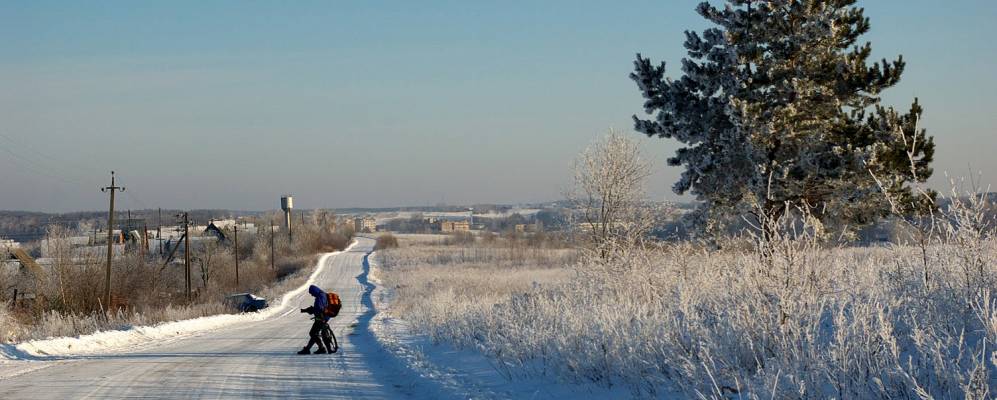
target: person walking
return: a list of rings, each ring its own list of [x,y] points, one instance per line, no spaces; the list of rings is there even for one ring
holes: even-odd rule
[[[304,355],[311,354],[311,347],[316,344],[318,348],[315,354],[324,354],[331,353],[331,349],[327,349],[323,342],[323,330],[328,330],[328,320],[332,317],[327,315],[325,310],[329,305],[327,293],[315,285],[310,285],[308,290],[309,294],[315,298],[313,306],[299,310],[303,313],[307,313],[313,315],[313,324],[309,331],[309,342],[298,354]]]

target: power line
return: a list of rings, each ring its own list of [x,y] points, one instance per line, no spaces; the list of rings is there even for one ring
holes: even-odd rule
[[[12,150],[6,146],[0,146],[0,150],[2,150],[13,158],[8,159],[16,166],[20,167],[22,171],[26,171],[33,174],[57,180],[70,185],[90,186],[93,184],[82,182],[89,179],[81,179],[80,176],[62,171],[57,167],[48,166],[33,158],[27,157]],[[0,139],[4,139],[13,147],[24,148],[36,154],[41,158],[57,161],[54,157],[49,156],[11,138],[1,133],[0,134]],[[144,209],[153,209],[137,196],[129,192],[126,192],[127,197],[133,201],[139,206]],[[61,194],[67,193],[60,188],[54,188]]]
[[[11,160],[11,164],[23,171],[26,171],[35,175],[55,180],[71,186],[92,186],[82,182],[77,177],[75,178],[59,170],[48,167],[37,161],[17,153],[6,146],[0,146],[0,150],[12,157],[7,159]],[[58,185],[51,187],[58,195],[58,197],[64,199],[69,197],[66,190]],[[1,136],[6,139],[8,143],[15,143],[15,147],[20,146],[6,135]]]
[[[57,174],[55,174],[40,165],[35,163],[29,159],[14,152],[5,146],[0,146],[0,150],[1,150],[10,155],[16,159],[21,160],[19,163],[12,159],[15,165],[21,164],[19,165],[29,172],[42,176],[53,179],[72,185],[80,185],[85,185],[77,181],[71,180]]]
[[[37,158],[45,159],[57,165],[67,163],[67,159],[52,156],[45,153],[22,141],[17,140],[6,135],[7,134],[0,133],[0,139],[4,139],[15,147],[27,150],[37,156]],[[100,172],[90,165],[75,163],[70,163],[69,169],[73,171],[84,171],[86,176],[91,176]],[[76,179],[73,180],[78,180],[84,175],[73,175]],[[55,168],[59,170],[63,168]]]
[[[137,203],[142,208],[140,209],[148,210],[152,210],[154,209],[150,207],[143,201],[138,197],[130,192],[125,192],[126,196]]]

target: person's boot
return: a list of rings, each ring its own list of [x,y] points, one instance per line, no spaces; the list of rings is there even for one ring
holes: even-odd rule
[[[311,354],[310,348],[308,347],[304,347],[303,349],[297,352],[297,354],[302,355],[306,355]]]
[[[327,354],[330,352],[327,352],[326,348],[322,347],[321,347],[313,354]]]

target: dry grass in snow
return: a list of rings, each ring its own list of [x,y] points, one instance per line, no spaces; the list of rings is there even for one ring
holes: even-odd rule
[[[500,248],[452,247],[419,245],[380,252],[385,283],[397,291],[390,311],[436,340],[479,350],[499,361],[494,364],[510,375],[541,375],[572,382],[591,382],[607,386],[625,385],[640,397],[670,396],[676,391],[692,398],[951,398],[980,399],[997,397],[997,245],[991,221],[971,217],[982,214],[952,212],[939,219],[928,245],[866,248],[832,247],[805,233],[776,239],[765,253],[742,246],[726,246],[721,252],[688,243],[647,247],[620,247],[607,258],[567,256],[568,250],[546,250],[518,255]]]

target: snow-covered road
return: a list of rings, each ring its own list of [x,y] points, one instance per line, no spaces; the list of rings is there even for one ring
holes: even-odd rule
[[[331,322],[342,349],[339,354],[299,356],[294,353],[305,344],[310,320],[296,310],[311,303],[312,298],[304,292],[292,298],[289,310],[262,321],[251,321],[147,346],[135,351],[95,354],[52,361],[31,361],[35,366],[27,372],[0,379],[0,399],[125,398],[373,398],[422,397],[415,387],[394,383],[409,381],[398,376],[397,367],[386,365],[385,356],[367,332],[366,326],[372,317],[369,292],[364,265],[366,255],[372,250],[373,240],[358,237],[358,242],[348,250],[325,259],[325,264],[316,276],[316,285],[340,293],[345,305],[340,316]]]

